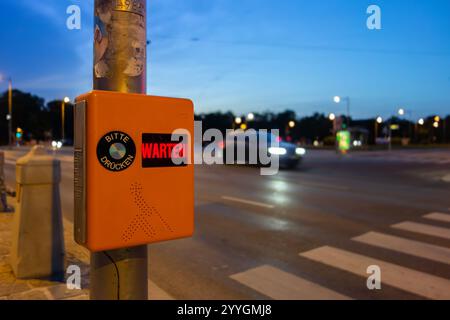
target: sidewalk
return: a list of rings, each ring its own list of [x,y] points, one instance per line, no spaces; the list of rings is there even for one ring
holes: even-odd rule
[[[85,300],[89,299],[89,270],[90,254],[88,250],[76,244],[73,235],[73,223],[66,219],[63,220],[64,226],[64,235],[66,254],[66,268],[70,265],[78,265],[81,269],[81,284],[82,290],[71,290],[67,289],[66,283],[47,280],[20,280],[16,279],[8,262],[11,244],[11,233],[13,214],[7,213],[0,213],[0,300]],[[164,291],[154,283],[148,280],[149,300],[173,300],[174,298]],[[8,204],[14,207],[15,199],[8,197]]]
[[[89,253],[85,249],[75,244],[72,234],[71,225],[69,221],[64,220],[64,233],[66,252],[66,267],[69,265],[78,265],[82,271],[82,290],[68,290],[65,282],[57,282],[43,279],[39,280],[22,280],[16,279],[8,262],[11,244],[11,230],[13,214],[5,213],[0,213],[0,300],[85,300],[89,298],[87,287],[89,279],[88,269]],[[8,198],[8,203],[14,206],[14,198]]]

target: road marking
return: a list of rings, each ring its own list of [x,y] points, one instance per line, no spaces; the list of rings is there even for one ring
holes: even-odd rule
[[[347,300],[351,298],[299,277],[286,272],[274,267],[268,265],[264,265],[250,270],[230,276],[233,279],[248,287],[249,287],[264,295],[276,300]]]
[[[148,296],[149,300],[175,300],[174,298],[158,286],[152,281],[150,280],[148,280]]]
[[[439,221],[446,222],[450,222],[450,214],[446,214],[437,212],[433,212],[433,213],[428,214],[424,216],[424,218]]]
[[[326,246],[300,254],[301,256],[320,263],[333,267],[367,278],[368,274],[366,272],[368,266],[375,265],[381,267],[381,279],[384,284],[430,299],[450,299],[450,282],[449,280],[397,265],[373,258],[368,257],[332,247]],[[361,281],[361,286],[365,286],[365,281]]]
[[[370,232],[352,239],[354,241],[403,253],[447,264],[450,264],[450,249],[438,246],[398,237],[374,232]]]
[[[450,239],[450,229],[441,227],[437,227],[425,224],[418,223],[406,221],[392,226],[390,227],[397,229],[413,232],[426,235],[443,238],[446,239]]]
[[[316,188],[329,189],[341,191],[349,191],[350,189],[349,187],[332,185],[331,184],[315,183],[308,182],[304,181],[300,181],[302,182],[299,182],[299,186],[307,187],[312,188]]]
[[[238,198],[226,196],[222,196],[222,199],[229,201],[236,202],[260,207],[272,209],[276,207],[275,206],[267,204],[260,202],[252,201]]]

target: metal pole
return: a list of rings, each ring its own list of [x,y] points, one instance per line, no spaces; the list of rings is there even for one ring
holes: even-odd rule
[[[374,143],[375,147],[377,145],[378,129],[378,122],[376,118],[375,123],[374,138]]]
[[[420,135],[419,128],[417,123],[415,123],[414,126],[414,142],[418,144],[420,141]]]
[[[12,136],[13,138],[12,129],[12,81],[10,77],[9,81],[8,86],[8,110],[9,114],[8,131],[8,142],[9,146],[12,146],[13,142]]]
[[[412,144],[414,139],[415,134],[414,130],[414,126],[412,126],[413,117],[413,113],[412,111],[408,111],[409,116],[408,123],[408,127],[409,135],[410,139],[409,144]]]
[[[61,129],[62,135],[62,142],[64,145],[65,137],[65,103],[64,99],[63,99],[61,107],[62,127],[62,131]]]
[[[146,94],[146,0],[117,1],[113,0],[95,0],[94,70],[93,89]],[[148,294],[148,269],[147,246],[129,248],[95,253],[91,253],[90,286],[90,298],[94,300],[148,300]]]
[[[388,150],[391,151],[392,149],[392,115],[389,121],[389,141]]]
[[[447,124],[446,126],[447,119],[448,118],[444,117],[443,122],[443,132],[444,136],[443,137],[443,143],[446,144],[447,142],[447,129],[446,131]]]

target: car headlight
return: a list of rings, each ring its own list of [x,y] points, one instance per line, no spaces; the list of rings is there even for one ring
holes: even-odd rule
[[[287,154],[287,150],[284,148],[276,147],[272,147],[270,148],[269,149],[269,153],[273,155],[285,155]]]
[[[306,149],[302,148],[296,148],[296,153],[297,155],[301,155],[302,156],[306,154]]]

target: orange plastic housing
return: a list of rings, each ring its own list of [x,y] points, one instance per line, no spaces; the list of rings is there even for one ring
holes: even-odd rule
[[[77,98],[75,110],[75,203],[75,227],[76,241],[93,252],[136,246],[192,236],[194,229],[194,172],[193,155],[194,115],[193,104],[191,100],[101,91],[93,91]],[[143,136],[171,135],[176,129],[184,129],[189,143],[177,148],[166,143],[168,147],[150,143],[143,146]],[[164,166],[170,156],[169,148],[178,151],[178,157],[186,157],[190,162],[185,165]],[[129,157],[130,141],[135,143],[135,157]],[[156,157],[153,159],[145,159],[149,165],[144,168],[143,149],[147,158]],[[116,141],[104,136],[112,132]],[[108,150],[108,154],[104,155],[102,150]],[[116,142],[114,146],[107,144]]]

